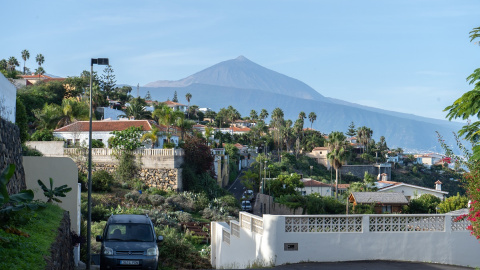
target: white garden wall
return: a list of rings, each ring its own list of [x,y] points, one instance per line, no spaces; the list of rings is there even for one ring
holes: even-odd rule
[[[328,216],[324,215],[308,216],[282,216],[266,215],[262,218],[241,211],[240,218],[240,223],[231,222],[232,227],[213,222],[212,227],[217,227],[212,233],[212,265],[217,268],[244,268],[255,264],[267,266],[310,261],[324,262],[333,261],[380,260],[415,261],[480,267],[480,261],[477,256],[480,252],[480,243],[465,229],[469,222],[452,222],[457,216],[447,215],[340,215]]]

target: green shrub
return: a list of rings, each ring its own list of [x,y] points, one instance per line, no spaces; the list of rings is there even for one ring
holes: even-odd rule
[[[99,140],[93,139],[92,140],[92,148],[104,148],[105,146],[103,142]]]
[[[148,200],[153,206],[157,206],[161,205],[165,202],[165,198],[163,196],[156,194],[152,194],[154,195],[148,195]]]
[[[35,149],[29,147],[23,144],[22,145],[22,155],[25,156],[43,156],[43,154],[39,151]]]
[[[33,133],[31,137],[31,141],[53,141],[54,139],[53,132],[52,130],[44,129],[42,130],[38,130]]]
[[[92,190],[98,192],[110,191],[112,189],[110,188],[114,181],[113,176],[105,170],[98,170],[100,171],[95,171],[92,175]]]
[[[458,192],[456,196],[452,196],[446,199],[438,205],[439,209],[438,213],[446,213],[464,208],[467,208],[468,202],[469,201],[468,197],[464,196],[461,196]]]
[[[131,180],[138,170],[138,167],[135,162],[135,156],[131,153],[127,151],[121,151],[119,155],[118,156],[119,163],[118,165],[115,173],[118,180],[119,178],[120,182],[123,182],[127,183]]]

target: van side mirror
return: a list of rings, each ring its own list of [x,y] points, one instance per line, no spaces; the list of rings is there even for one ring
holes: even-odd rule
[[[97,235],[96,238],[96,242],[103,242],[103,237],[101,235]]]
[[[155,242],[160,243],[163,241],[163,236],[158,236],[157,239],[158,240]]]

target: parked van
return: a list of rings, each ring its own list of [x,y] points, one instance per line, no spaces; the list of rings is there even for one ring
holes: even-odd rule
[[[159,256],[158,243],[163,242],[163,236],[156,237],[153,223],[147,215],[112,215],[108,220],[104,230],[103,234],[96,237],[97,242],[101,242],[100,265],[100,269],[153,269],[157,269]]]

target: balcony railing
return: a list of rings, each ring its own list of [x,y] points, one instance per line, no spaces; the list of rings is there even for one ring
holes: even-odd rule
[[[133,151],[134,155],[149,156],[184,156],[184,149],[138,149]],[[109,156],[114,154],[114,150],[107,148],[92,148],[92,156]],[[71,155],[77,155],[79,154],[84,155],[88,155],[88,150],[80,148],[64,148],[64,155],[70,156]]]

